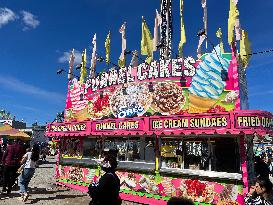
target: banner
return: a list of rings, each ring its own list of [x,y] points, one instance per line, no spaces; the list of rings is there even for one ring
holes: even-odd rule
[[[233,76],[233,63],[231,63],[231,54],[223,54],[209,53],[204,55],[198,61],[191,57],[156,61],[152,61],[150,65],[143,63],[137,66],[124,67],[118,70],[111,68],[108,72],[104,72],[95,78],[91,78],[81,85],[76,78],[69,82],[69,88],[66,102],[65,119],[67,121],[80,120],[78,121],[93,120],[104,118],[121,118],[164,115],[162,116],[178,115],[190,113],[211,113],[235,110],[235,102],[239,95],[238,91],[235,90]],[[222,77],[223,72],[227,73],[229,77],[228,79]]]

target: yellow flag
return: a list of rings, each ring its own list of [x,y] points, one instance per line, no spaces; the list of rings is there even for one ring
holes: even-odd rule
[[[249,62],[251,55],[248,55],[252,53],[252,51],[250,46],[250,42],[248,38],[248,33],[246,31],[242,30],[242,39],[240,41],[240,55],[242,63],[242,65],[245,69],[246,68]]]
[[[110,61],[110,30],[108,34],[105,42],[106,56],[105,60],[108,65]]]
[[[236,19],[238,19],[239,15],[239,12],[235,3],[234,4],[234,0],[230,0],[230,8],[228,22],[228,42],[230,45],[233,41],[234,43],[234,31],[235,27]]]
[[[220,42],[220,48],[222,53],[224,53],[224,49],[222,37],[222,33],[221,28],[219,28],[216,33],[217,38],[219,38]]]
[[[150,31],[143,17],[142,19],[142,31],[141,48],[141,54],[143,55],[147,55],[147,57],[145,61],[145,63],[146,61],[149,65],[153,59],[153,39]]]
[[[120,68],[125,67],[126,63],[126,57],[125,55],[123,59],[119,58],[121,59],[118,59],[118,65]]]
[[[181,26],[181,38],[179,44],[178,51],[179,49],[179,56],[182,57],[183,53],[183,44],[186,43],[186,39],[185,28],[183,16],[183,0],[180,0],[180,10]]]
[[[84,78],[85,78],[87,74],[86,67],[86,48],[82,54],[82,62],[81,66],[80,79],[80,84],[82,85],[84,82]]]

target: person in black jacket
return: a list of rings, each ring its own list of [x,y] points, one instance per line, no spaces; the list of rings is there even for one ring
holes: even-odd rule
[[[194,205],[194,204],[190,199],[184,198],[173,197],[169,199],[167,203],[167,205]]]
[[[115,169],[117,166],[117,162],[116,157],[110,154],[107,154],[101,164],[101,168],[105,173],[100,179],[98,183],[94,182],[90,185],[88,189],[88,193],[92,199],[90,203],[90,205],[119,205],[123,202],[122,201],[119,196],[120,186],[120,181],[118,177],[115,173]]]
[[[254,166],[255,172],[257,177],[268,178],[269,178],[270,171],[268,165],[264,162],[262,158],[258,156],[256,156],[255,159]]]

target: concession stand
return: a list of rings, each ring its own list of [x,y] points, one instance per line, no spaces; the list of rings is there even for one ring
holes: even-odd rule
[[[246,97],[240,89],[239,74],[239,67],[235,52],[229,53],[222,53],[218,51],[205,54],[197,60],[192,57],[154,61],[149,64],[143,63],[133,67],[114,68],[82,83],[76,79],[69,80],[65,111],[65,121],[61,123],[48,123],[46,135],[59,139],[59,159],[56,165],[56,183],[86,192],[90,183],[98,178],[103,174],[97,162],[101,159],[106,152],[111,152],[117,156],[118,162],[117,174],[121,182],[121,190],[120,195],[123,200],[141,204],[166,204],[168,199],[173,196],[190,198],[197,204],[244,204],[242,199],[255,179],[253,164],[253,140],[254,136],[272,135],[272,114],[266,111],[250,110],[241,110],[242,99]]]

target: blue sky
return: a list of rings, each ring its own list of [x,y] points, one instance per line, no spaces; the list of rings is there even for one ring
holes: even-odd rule
[[[0,0],[0,108],[11,112],[19,120],[24,119],[29,125],[37,120],[39,124],[52,121],[57,112],[64,110],[67,84],[67,75],[56,75],[56,69],[61,68],[67,69],[67,53],[73,48],[80,52],[86,47],[90,57],[91,53],[91,43],[94,33],[97,33],[98,52],[104,55],[104,42],[109,29],[111,32],[111,62],[116,63],[121,51],[121,36],[118,31],[123,22],[126,21],[127,48],[140,50],[141,28],[141,17],[144,16],[152,32],[154,24],[155,9],[159,9],[161,0],[140,0],[136,1],[114,0],[102,0],[98,1],[84,0],[49,0],[45,1],[29,0]],[[273,29],[272,25],[273,13],[273,0],[264,0],[259,3],[253,0],[247,1],[239,0],[240,21],[243,29],[248,30],[253,51],[273,49]],[[273,70],[273,53],[253,56],[247,71],[250,109],[267,110],[273,112],[273,88],[272,84]],[[201,0],[184,0],[184,16],[187,39],[184,49],[184,56],[196,56],[196,49],[198,42],[196,33],[203,25],[202,19],[203,11],[201,5]],[[229,6],[229,0],[207,0],[208,8],[208,36],[216,45],[218,41],[215,36],[216,30],[221,26],[226,49],[228,51],[227,40],[227,22]],[[177,51],[180,33],[179,8],[179,0],[173,0],[174,29],[173,50]],[[100,62],[98,69],[103,69],[106,65]]]

